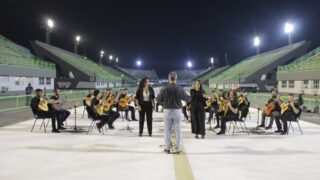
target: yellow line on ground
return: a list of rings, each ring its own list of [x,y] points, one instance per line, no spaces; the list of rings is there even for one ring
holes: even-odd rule
[[[191,167],[190,163],[186,154],[184,151],[183,147],[182,149],[182,153],[178,154],[173,154],[174,167],[175,169],[176,180],[194,180],[194,178]],[[172,138],[173,145],[174,144],[176,144],[175,136],[173,133]]]

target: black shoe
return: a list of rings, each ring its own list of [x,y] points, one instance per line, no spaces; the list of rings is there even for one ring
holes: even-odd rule
[[[142,137],[142,134],[139,134],[139,137]]]
[[[273,127],[270,125],[266,127],[265,126],[265,130],[269,130]]]
[[[221,128],[219,127],[221,126],[217,125],[212,129],[216,129]]]
[[[59,125],[58,130],[65,130],[67,128],[65,128],[61,126],[60,127]]]
[[[223,131],[219,131],[221,132],[216,133],[216,135],[224,135],[226,133]]]
[[[280,130],[276,130],[275,133],[282,133],[284,131]]]
[[[132,119],[132,121],[139,121],[136,119]]]
[[[264,128],[266,126],[262,124],[257,127],[259,128]]]
[[[164,149],[164,152],[168,154],[170,154],[170,150]]]
[[[199,139],[198,135],[195,135],[195,138],[198,139]]]
[[[287,133],[287,131],[284,131],[280,134],[282,135],[286,135]]]
[[[53,128],[52,133],[60,133],[60,131],[56,129],[54,129]]]
[[[149,134],[149,137],[152,137],[152,134]]]
[[[101,125],[100,127],[98,123],[96,123],[96,126],[99,133],[101,133]]]
[[[115,127],[111,125],[110,127],[109,125],[109,129],[113,129],[111,130],[115,129]]]
[[[201,139],[205,139],[205,135],[201,135]]]

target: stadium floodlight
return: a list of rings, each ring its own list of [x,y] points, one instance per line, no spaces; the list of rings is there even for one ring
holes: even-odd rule
[[[254,42],[253,43],[256,48],[256,54],[259,54],[260,52],[260,44],[261,42],[259,37],[257,36],[255,37],[254,38]]]
[[[80,44],[81,36],[77,35],[75,38],[74,49],[74,53],[77,53],[79,42]]]
[[[119,61],[119,58],[117,56],[116,58],[116,63],[120,62]]]
[[[213,65],[214,63],[214,58],[212,56],[210,59],[211,64]]]
[[[286,24],[285,22],[284,31],[287,35],[288,33],[288,43],[289,45],[292,44],[292,33],[294,30],[294,25],[289,22],[287,22]]]
[[[110,61],[113,60],[113,55],[109,55],[109,59]]]
[[[46,43],[49,44],[50,44],[50,35],[54,26],[54,21],[51,19],[47,19],[47,23],[46,34]]]
[[[102,64],[102,59],[104,55],[105,52],[102,50],[101,49],[100,54],[99,64]]]
[[[138,67],[139,69],[142,63],[141,60],[137,60],[136,63],[136,64]]]
[[[47,22],[47,24],[48,28],[52,29],[54,26],[54,21],[52,19],[48,19]]]
[[[190,68],[192,68],[192,62],[190,61],[187,62],[187,67]]]

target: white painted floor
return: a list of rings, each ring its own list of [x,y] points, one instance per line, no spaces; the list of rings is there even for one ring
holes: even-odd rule
[[[130,179],[165,180],[176,179],[172,155],[164,154],[160,145],[163,145],[163,125],[161,113],[154,113],[154,137],[143,136],[138,138],[138,122],[129,122],[135,132],[118,131],[127,124],[120,119],[115,122],[116,130],[110,130],[104,135],[98,134],[95,129],[92,134],[65,132],[67,133],[53,134],[49,130],[48,134],[39,130],[40,121],[32,134],[30,131],[33,121],[31,120],[0,128],[0,180],[21,179],[40,180],[47,179]],[[183,146],[189,160],[194,178],[199,180],[226,179],[311,179],[320,180],[320,126],[300,121],[305,135],[299,135],[296,124],[295,134],[291,132],[288,136],[272,135],[247,135],[243,133],[237,133],[233,136],[229,134],[225,136],[217,136],[211,131],[207,131],[206,139],[195,139],[190,132],[190,124],[183,122]],[[78,124],[86,130],[91,122],[86,118],[82,119],[82,108],[78,108]],[[249,128],[253,128],[256,124],[257,115],[256,110],[251,109],[251,120],[246,121]],[[74,113],[69,119],[68,125],[71,131],[74,122]],[[146,126],[145,127],[145,135],[147,135]]]

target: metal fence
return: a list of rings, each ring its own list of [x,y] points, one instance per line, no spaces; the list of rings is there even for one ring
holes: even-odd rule
[[[0,112],[3,112],[12,110],[16,110],[20,109],[29,108],[29,106],[31,98],[35,95],[18,95],[14,96],[1,96],[0,99]],[[88,93],[88,91],[86,90],[63,90],[65,91],[61,91],[60,96],[63,97],[67,97],[68,101],[80,101],[84,99],[84,98]],[[129,89],[129,92],[134,93],[136,88],[131,87],[127,89]],[[45,97],[50,98],[53,94],[54,93],[47,93]],[[113,88],[114,93],[115,92],[122,88]]]

